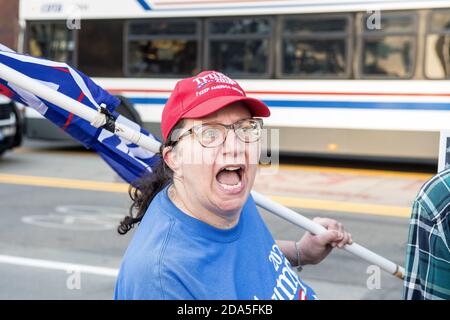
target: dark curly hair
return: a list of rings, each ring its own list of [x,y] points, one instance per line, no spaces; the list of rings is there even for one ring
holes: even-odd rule
[[[151,172],[133,183],[133,185],[130,184],[128,191],[130,197],[132,201],[128,214],[120,223],[117,229],[119,234],[124,235],[136,225],[140,223],[154,197],[167,185],[173,181],[173,173],[162,158],[162,151],[166,146],[170,146],[175,142],[171,139],[174,131],[181,128],[185,122],[181,119],[174,127],[169,134],[169,138],[168,141],[161,145],[159,154],[160,158]]]

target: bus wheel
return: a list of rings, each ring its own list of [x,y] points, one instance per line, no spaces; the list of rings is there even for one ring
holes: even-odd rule
[[[142,121],[138,113],[134,108],[132,103],[126,98],[122,96],[118,95],[119,96],[115,96],[121,101],[120,104],[115,110],[116,111],[123,116],[134,122],[140,126],[142,126]]]

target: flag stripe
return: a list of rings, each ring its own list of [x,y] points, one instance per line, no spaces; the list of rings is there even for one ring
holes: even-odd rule
[[[53,67],[53,68],[67,73],[71,73],[70,72],[68,69],[60,67]]]
[[[62,129],[65,130],[66,130],[69,125],[70,124],[72,120],[74,115],[72,114],[74,113],[70,113]],[[82,91],[77,99],[77,101],[81,102],[84,97],[85,96],[83,92]]]

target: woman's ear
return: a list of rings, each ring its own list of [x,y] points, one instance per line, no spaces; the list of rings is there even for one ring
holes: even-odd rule
[[[173,146],[167,146],[163,148],[162,152],[162,156],[163,160],[175,174],[179,174],[180,164],[180,160],[178,155]]]

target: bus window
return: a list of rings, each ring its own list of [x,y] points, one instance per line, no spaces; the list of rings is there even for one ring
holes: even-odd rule
[[[303,15],[301,16],[287,16],[282,18],[281,26],[282,32],[281,65],[281,77],[348,77],[350,73],[350,54],[348,49],[351,41],[351,16],[331,16]]]
[[[123,28],[124,24],[122,20],[83,20],[81,29],[78,30],[78,68],[83,72],[90,76],[99,77],[123,77],[123,72],[122,68],[123,62]]]
[[[192,20],[163,20],[129,21],[128,28],[126,71],[128,76],[187,76],[195,74],[199,71],[200,21],[191,19]]]
[[[208,68],[217,70],[236,77],[247,76],[269,77],[271,71],[270,62],[270,43],[272,20],[267,17],[240,17],[238,18],[225,18],[209,19],[207,22],[207,50]]]
[[[429,16],[428,31],[426,41],[425,72],[426,78],[437,79],[446,79],[450,78],[450,10],[444,10],[442,11],[437,11],[431,12]]]
[[[74,65],[74,31],[67,28],[65,22],[29,22],[27,29],[27,42],[26,49],[30,55],[67,63]]]
[[[379,26],[369,23],[369,15],[365,14],[362,21],[364,30],[361,34],[361,55],[359,63],[359,72],[362,78],[391,78],[395,79],[402,78],[409,78],[413,76],[415,66],[416,48],[416,14],[410,14],[388,13],[384,12],[380,16],[380,22]]]

